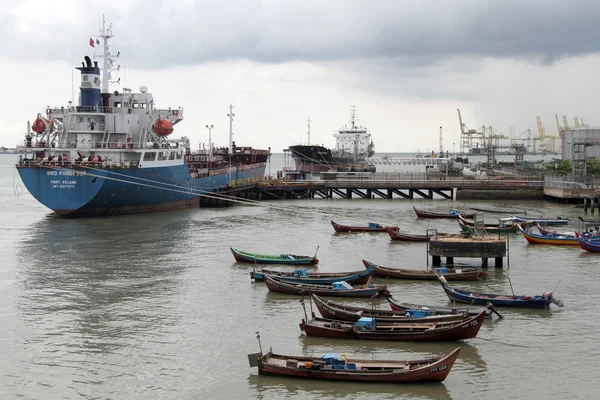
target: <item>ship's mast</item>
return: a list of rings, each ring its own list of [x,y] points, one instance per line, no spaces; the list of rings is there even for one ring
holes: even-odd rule
[[[308,128],[307,132],[308,140],[307,145],[309,146],[311,145],[310,134],[310,122],[311,124],[310,116],[307,121],[307,128]]]
[[[233,117],[236,115],[232,112],[233,108],[233,106],[231,103],[229,107],[230,111],[228,114],[227,114],[229,118],[229,155],[233,154],[233,139],[232,141],[233,133],[232,127],[233,121]]]
[[[351,107],[351,129],[353,129],[353,131],[356,127],[355,123],[356,121],[356,110],[355,112],[356,107],[357,106],[353,105]]]
[[[99,36],[103,39],[103,53],[102,57],[103,61],[102,72],[102,93],[108,93],[109,80],[110,76],[110,70],[111,62],[108,47],[108,40],[113,37],[112,30],[112,24],[109,25],[107,29],[104,16],[103,14],[102,30],[101,28]]]

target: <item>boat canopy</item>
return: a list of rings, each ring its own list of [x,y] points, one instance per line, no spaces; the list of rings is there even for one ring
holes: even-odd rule
[[[349,290],[353,289],[353,287],[345,281],[341,281],[339,282],[334,282],[332,285],[332,289],[337,290]]]
[[[354,325],[359,327],[363,330],[370,330],[375,328],[376,326],[376,322],[375,318],[371,317],[362,317],[357,321],[356,321]]]
[[[308,277],[308,275],[305,268],[304,270],[303,268],[301,269],[296,269],[293,273],[292,275],[295,277],[300,277],[304,278]]]

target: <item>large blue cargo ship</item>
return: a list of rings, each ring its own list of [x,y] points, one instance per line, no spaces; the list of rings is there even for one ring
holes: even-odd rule
[[[39,114],[32,126],[28,126],[28,133],[23,146],[19,146],[20,157],[16,167],[26,188],[39,202],[57,213],[67,216],[94,216],[159,211],[198,206],[200,197],[226,185],[232,180],[263,177],[270,151],[237,146],[231,139],[233,115],[231,104],[229,113],[230,133],[229,147],[213,148],[212,143],[205,149],[191,152],[189,138],[170,139],[174,126],[183,120],[183,108],[156,109],[152,95],[143,85],[137,94],[126,88],[111,93],[108,89],[111,78],[111,71],[118,67],[116,62],[120,54],[112,55],[108,43],[113,36],[111,28],[104,24],[97,38],[102,39],[102,69],[87,56],[78,69],[81,73],[80,97],[78,106],[70,104],[66,107],[46,109],[45,115]]]

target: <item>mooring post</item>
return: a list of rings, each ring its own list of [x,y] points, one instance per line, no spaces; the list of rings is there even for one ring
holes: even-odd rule
[[[498,268],[503,268],[503,257],[496,257],[495,260],[495,267]]]

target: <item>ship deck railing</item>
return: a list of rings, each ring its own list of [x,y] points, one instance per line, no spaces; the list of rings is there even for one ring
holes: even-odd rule
[[[117,107],[87,106],[72,106],[68,107],[50,107],[46,109],[46,113],[49,117],[53,114],[78,113],[103,114],[131,113],[134,111],[142,111],[147,112],[148,108],[138,106],[130,108],[121,106]],[[181,119],[183,112],[183,108],[173,109],[153,109],[151,110],[162,116],[174,116]]]
[[[26,139],[21,146],[17,146],[17,150],[22,151],[41,151],[46,149],[51,150],[67,149],[78,148],[83,150],[106,149],[120,150],[124,149],[143,150],[161,150],[159,149],[174,150],[182,148],[165,143],[158,143],[152,147],[145,144],[140,144],[132,142],[125,142],[121,141],[113,142],[93,142],[89,148],[83,148],[76,143],[69,142],[62,144],[50,144],[43,141],[33,142],[28,146]]]

